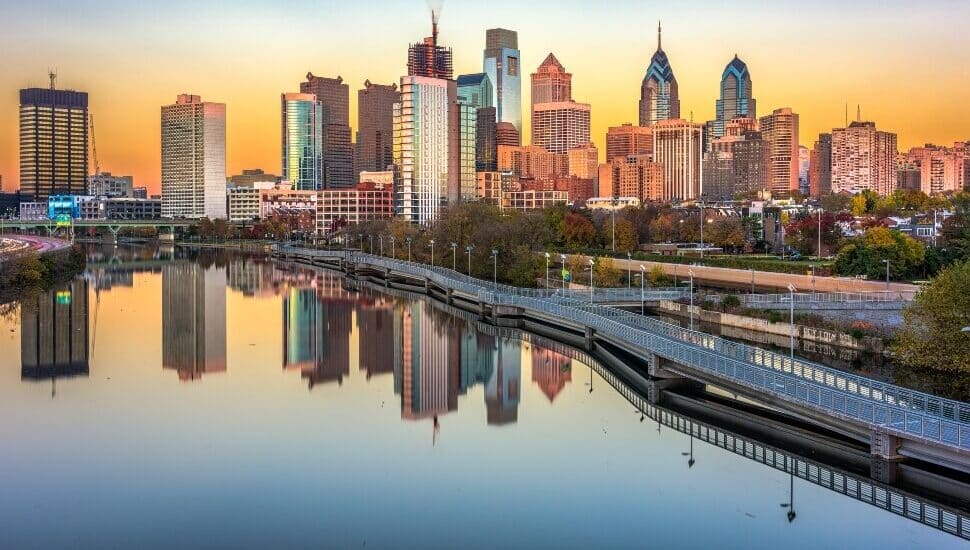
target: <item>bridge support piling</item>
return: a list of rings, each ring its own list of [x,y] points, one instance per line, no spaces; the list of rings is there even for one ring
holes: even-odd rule
[[[654,354],[652,354],[647,362],[647,373],[651,378],[669,380],[682,380],[686,381],[688,379],[663,367],[664,361],[661,357]]]
[[[898,476],[900,460],[888,460],[878,457],[873,457],[870,466],[870,477],[880,482],[888,484],[896,483]]]
[[[585,327],[585,349],[587,352],[591,352],[594,350],[596,334],[594,329],[590,327]]]
[[[905,458],[899,454],[899,449],[902,442],[900,438],[878,429],[872,432],[871,445],[871,454],[878,459],[891,462],[899,462]]]
[[[661,404],[664,391],[683,388],[699,385],[698,384],[685,378],[667,378],[665,379],[651,379],[646,381],[646,396],[649,402],[653,404]]]
[[[448,288],[447,290],[446,301],[447,305],[453,305],[454,302],[453,295],[454,290],[452,288]]]

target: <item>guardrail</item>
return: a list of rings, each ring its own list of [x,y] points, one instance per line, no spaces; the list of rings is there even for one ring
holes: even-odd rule
[[[355,263],[392,269],[399,273],[426,279],[440,286],[477,295],[482,303],[528,308],[575,322],[612,337],[629,346],[635,346],[682,365],[712,374],[718,378],[824,412],[834,417],[856,421],[876,430],[966,451],[970,450],[970,404],[926,394],[725,339],[617,309],[593,303],[545,289],[528,289],[492,284],[443,268],[399,261],[357,252],[344,252],[285,249],[286,253],[305,257],[337,256]]]
[[[794,293],[795,304],[855,304],[878,303],[907,303],[913,301],[917,292],[905,291],[875,291],[871,292],[806,293]],[[761,294],[737,295],[741,303],[752,307],[773,305],[790,304],[792,295],[787,293],[780,294]]]

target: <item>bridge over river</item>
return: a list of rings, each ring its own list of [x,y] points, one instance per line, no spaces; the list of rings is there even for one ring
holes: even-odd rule
[[[451,270],[350,251],[330,251],[283,247],[274,253],[285,260],[338,269],[352,277],[404,289],[418,290],[457,307],[469,310],[498,326],[518,328],[594,351],[609,364],[634,364],[652,378],[674,383],[692,382],[710,385],[868,445],[873,456],[885,462],[887,479],[894,476],[895,465],[909,457],[970,474],[970,404],[918,392],[752,346],[741,344],[599,303],[615,301],[615,297],[597,300],[597,292],[517,288],[475,279]],[[633,292],[625,289],[601,292],[603,298],[610,292]]]

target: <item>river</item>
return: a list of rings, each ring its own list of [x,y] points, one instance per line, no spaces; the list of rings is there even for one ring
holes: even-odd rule
[[[169,253],[142,249],[94,255],[86,273],[74,282],[10,308],[0,324],[0,548],[86,548],[493,547],[956,548],[965,540],[845,495],[643,417],[600,366],[570,350],[520,333],[495,331],[426,300],[368,289],[348,290],[337,275],[240,255]]]

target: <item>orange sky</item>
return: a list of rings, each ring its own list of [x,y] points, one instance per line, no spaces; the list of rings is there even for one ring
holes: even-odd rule
[[[441,42],[454,48],[456,73],[480,72],[485,28],[500,26],[518,30],[524,71],[531,73],[551,50],[574,76],[574,100],[592,103],[593,138],[602,146],[607,126],[636,121],[640,81],[656,45],[656,19],[664,20],[664,44],[679,82],[683,115],[701,122],[713,118],[718,81],[724,66],[736,52],[749,64],[760,115],[784,105],[801,114],[801,142],[809,147],[818,133],[842,124],[846,102],[853,117],[856,103],[862,105],[863,118],[875,120],[880,128],[898,132],[901,149],[928,142],[947,143],[970,138],[970,36],[964,25],[970,18],[970,2],[942,0],[914,4],[897,0],[846,2],[823,0],[810,4],[792,2],[688,0],[673,6],[654,6],[634,0],[616,0],[603,7],[587,2],[542,0],[525,5],[511,0],[446,3],[441,22]],[[351,122],[356,128],[356,91],[366,79],[383,83],[395,82],[403,72],[407,44],[428,34],[430,25],[424,4],[417,1],[310,2],[302,0],[281,4],[253,0],[198,3],[176,0],[158,6],[114,1],[47,0],[4,9],[7,28],[0,36],[5,63],[0,75],[0,171],[7,191],[18,181],[17,89],[45,85],[48,66],[58,68],[60,87],[89,91],[96,122],[98,152],[103,171],[135,175],[135,184],[159,191],[159,108],[184,92],[227,103],[228,173],[254,167],[280,173],[279,93],[296,90],[305,73],[342,77],[351,85]],[[523,106],[529,107],[528,77],[523,81]]]

